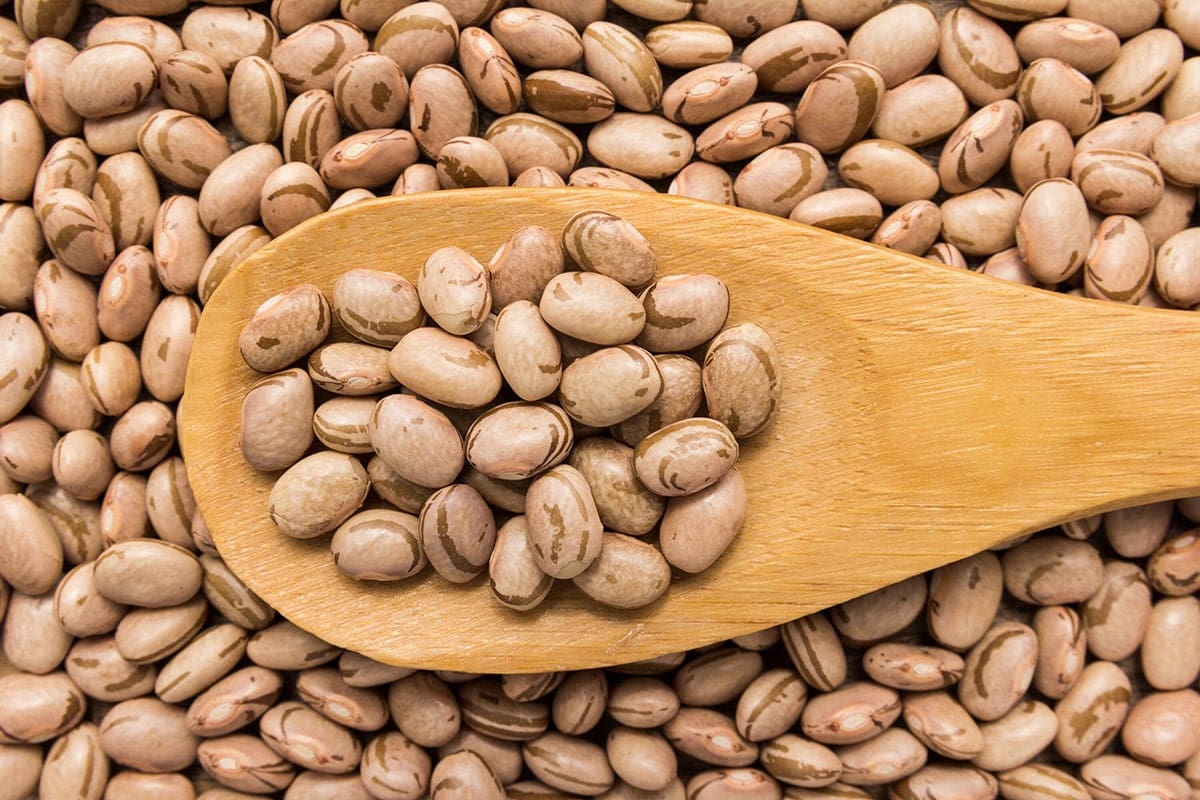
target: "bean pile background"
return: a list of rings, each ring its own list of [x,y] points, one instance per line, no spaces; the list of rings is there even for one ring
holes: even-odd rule
[[[225,273],[274,234],[328,207],[391,191],[462,185],[473,179],[444,159],[440,177],[425,137],[373,133],[343,169],[324,168],[320,155],[357,130],[347,118],[335,123],[333,96],[289,93],[297,127],[265,108],[237,106],[210,119],[240,157],[203,179],[227,154],[208,134],[188,139],[190,166],[136,137],[141,121],[169,103],[196,110],[186,92],[154,91],[123,117],[83,123],[64,109],[65,45],[49,43],[35,83],[22,70],[29,39],[55,36],[83,49],[90,29],[116,15],[163,12],[156,25],[132,23],[128,35],[152,32],[164,58],[181,46],[171,38],[200,7],[173,2],[20,0],[0,8],[0,192],[0,309],[36,320],[55,355],[40,392],[20,411],[26,437],[0,427],[0,493],[25,493],[59,536],[72,582],[56,581],[63,596],[89,598],[82,615],[51,591],[29,597],[0,582],[0,797],[240,797],[236,790],[294,798],[499,797],[502,792],[475,760],[447,757],[460,746],[479,752],[510,797],[712,798],[847,797],[889,796],[1045,798],[1200,797],[1200,601],[1199,502],[1161,503],[1068,524],[995,557],[981,556],[774,630],[644,664],[564,675],[509,677],[417,672],[378,665],[314,640],[275,616],[224,568],[195,510],[174,442],[174,414],[197,313]],[[1161,171],[1144,184],[1109,177],[1129,201],[1125,211],[1091,209],[1089,228],[1106,225],[1088,267],[1065,274],[1052,288],[1151,304],[1200,302],[1200,258],[1193,237],[1154,264],[1153,250],[1195,222],[1196,123],[1187,124]],[[1004,155],[976,201],[946,206],[946,178],[924,191],[928,172],[906,155],[898,163],[918,179],[898,189],[926,192],[898,229],[879,222],[907,201],[903,193],[816,196],[806,217],[866,238],[883,229],[917,252],[932,228],[936,257],[1032,285],[1036,278],[1014,246],[1021,199]],[[1052,13],[1105,14],[1124,40],[1157,26],[1155,53],[1178,46],[1183,59],[1132,112],[1200,113],[1200,9],[1194,0],[1152,0],[1044,2],[989,5],[1045,7]],[[168,571],[198,585],[191,597],[162,610],[110,603],[95,561],[121,539],[159,538],[199,557],[172,550]],[[570,184],[675,190],[732,199],[731,185],[756,148],[753,125],[738,158],[716,170],[692,166],[684,176],[629,177],[584,151]],[[247,6],[261,40],[197,36],[195,45],[270,59],[272,17],[289,16],[284,37],[305,21],[339,16],[337,3],[279,1]],[[937,651],[949,695],[916,694],[916,673],[872,671],[870,685],[862,662],[871,646],[908,643],[959,651],[965,663]],[[67,196],[84,220],[33,211],[33,169],[54,146],[41,187],[73,186],[97,205]],[[84,392],[77,367],[102,343],[128,342],[103,398]],[[769,685],[788,687],[769,716],[791,733],[758,741],[746,717]],[[1053,202],[1026,213],[1034,243],[1055,242],[1037,229],[1079,234]],[[95,59],[74,103],[106,102],[105,59]],[[247,698],[245,715],[220,725],[210,686]],[[792,9],[791,0],[709,1],[701,11]],[[853,171],[832,152],[823,154],[828,176],[806,190],[841,187]],[[887,0],[801,3],[810,12],[884,9]],[[0,575],[23,558],[11,526],[0,530]],[[605,18],[642,36],[654,25],[609,3]],[[0,388],[11,368],[25,369],[27,349],[0,348]],[[344,1],[341,13],[362,21],[368,11],[411,4]],[[442,83],[423,99],[441,120],[472,117],[429,100],[447,96]],[[776,118],[764,148],[796,141],[793,126]],[[273,177],[273,190],[298,187],[299,202],[258,202]],[[1038,250],[1034,270],[1044,282],[1063,261]],[[1074,111],[1052,93],[1026,103],[1054,113]],[[829,780],[805,758],[842,769],[839,784],[805,791]],[[1061,71],[1040,85],[1079,92],[1079,80]],[[491,151],[471,140],[459,151],[495,168]],[[155,237],[154,221],[169,206],[176,236]],[[794,109],[802,93],[750,97]],[[921,156],[935,165],[946,138],[922,146]],[[477,132],[486,132],[497,114],[479,104]],[[1126,147],[1148,149],[1152,137],[1122,133]],[[977,755],[979,723],[983,742],[1010,760]],[[1095,120],[1066,119],[1077,140]],[[985,722],[1015,703],[1007,728]],[[1115,173],[1150,160],[1120,155]],[[550,173],[537,169],[526,183],[555,183]],[[463,27],[479,4],[460,0]],[[634,733],[644,703],[653,725]],[[51,122],[23,104],[32,93]],[[586,148],[590,126],[569,125]],[[506,182],[513,164],[484,173]],[[86,165],[89,150],[101,166],[99,180]],[[262,134],[251,151],[238,132]],[[97,216],[117,234],[107,246]],[[639,793],[625,781],[666,787]],[[753,40],[738,36],[731,61]],[[666,86],[683,72],[663,69]],[[1021,24],[998,23],[1012,37]],[[938,16],[960,4],[940,1]]]

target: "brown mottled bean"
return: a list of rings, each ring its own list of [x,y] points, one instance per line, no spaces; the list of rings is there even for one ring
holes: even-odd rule
[[[995,772],[1014,769],[1034,758],[1052,743],[1058,730],[1058,718],[1050,707],[1038,701],[1027,699],[1018,703],[1006,714],[998,719],[978,726],[983,738],[983,749],[971,760],[975,766]]]
[[[1054,707],[1059,721],[1058,731],[1054,741],[1055,748],[1061,757],[1069,761],[1079,763],[1095,758],[1115,739],[1127,715],[1130,703],[1131,689],[1129,677],[1114,663],[1097,660],[1088,665],[1075,685]]]

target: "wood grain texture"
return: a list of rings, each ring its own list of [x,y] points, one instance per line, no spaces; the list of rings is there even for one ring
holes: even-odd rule
[[[1200,317],[1182,312],[1141,309],[1039,291],[960,271],[761,214],[669,196],[595,190],[492,190],[441,192],[372,201],[317,217],[258,251],[225,280],[204,310],[188,372],[180,434],[191,485],[221,554],[244,582],[290,620],[326,640],[382,661],[424,668],[503,673],[580,668],[622,663],[715,642],[802,616],[1031,531],[1109,508],[1200,493]],[[725,279],[732,295],[731,321],[757,321],[771,332],[784,363],[783,400],[776,425],[744,444],[741,462],[750,493],[750,513],[741,535],[714,567],[700,576],[676,577],[667,596],[649,608],[626,613],[598,609],[570,585],[558,586],[547,604],[525,615],[494,603],[484,576],[463,588],[431,574],[396,584],[361,583],[342,576],[332,564],[328,536],[302,542],[280,535],[265,513],[273,474],[256,473],[242,461],[238,442],[241,399],[256,375],[239,358],[237,334],[259,303],[287,286],[310,281],[328,292],[338,274],[354,266],[392,270],[413,278],[430,251],[457,243],[485,263],[507,234],[524,224],[558,227],[582,209],[603,209],[623,216],[641,229],[660,255],[660,274],[706,271]]]

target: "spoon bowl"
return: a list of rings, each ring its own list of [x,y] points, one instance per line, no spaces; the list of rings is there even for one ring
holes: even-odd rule
[[[1200,380],[1200,319],[1187,313],[1136,308],[1036,290],[959,270],[768,215],[678,197],[592,189],[478,189],[384,198],[318,216],[261,248],[226,277],[204,308],[189,366],[179,434],[192,490],[221,555],[243,582],[289,620],[325,640],[383,662],[427,669],[506,673],[588,668],[631,662],[723,640],[791,620],[1060,522],[1125,505],[1200,494],[1200,406],[1191,397]],[[783,396],[774,425],[743,443],[739,464],[751,499],[745,526],[728,551],[702,575],[677,575],[664,598],[635,612],[600,608],[567,581],[533,612],[515,613],[493,600],[485,575],[466,585],[451,585],[429,571],[398,584],[355,581],[334,568],[327,536],[301,541],[282,535],[267,516],[267,496],[278,473],[258,473],[242,460],[239,444],[241,398],[259,376],[239,356],[238,333],[262,301],[292,285],[311,282],[328,294],[340,273],[358,267],[396,271],[412,280],[432,250],[455,243],[485,264],[508,233],[534,223],[558,231],[572,214],[589,209],[609,210],[639,227],[659,255],[659,274],[708,272],[730,286],[730,322],[754,321],[769,331],[781,356]]]

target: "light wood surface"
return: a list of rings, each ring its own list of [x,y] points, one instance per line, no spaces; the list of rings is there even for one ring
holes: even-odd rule
[[[180,435],[192,488],[223,557],[247,585],[294,623],[331,642],[391,664],[502,674],[622,663],[715,642],[802,616],[1031,531],[1120,505],[1200,494],[1200,317],[1181,312],[1138,309],[1035,290],[956,270],[765,215],[675,197],[591,190],[469,190],[380,199],[315,218],[260,250],[226,279],[203,311],[187,379]],[[527,223],[559,228],[574,211],[601,208],[623,216],[641,229],[660,255],[660,274],[705,271],[725,279],[732,295],[731,321],[756,321],[770,330],[784,361],[783,404],[774,427],[745,443],[740,462],[750,493],[750,513],[741,535],[713,568],[698,576],[678,576],[664,599],[641,611],[601,611],[569,585],[560,585],[540,609],[523,615],[494,603],[484,576],[463,588],[431,574],[391,585],[352,581],[333,567],[328,536],[302,542],[280,535],[265,513],[273,474],[258,473],[242,462],[238,443],[241,399],[256,375],[239,358],[237,333],[262,300],[290,285],[309,281],[328,291],[339,273],[354,266],[392,270],[413,278],[430,251],[453,242],[485,262],[509,232]]]

